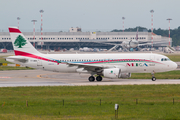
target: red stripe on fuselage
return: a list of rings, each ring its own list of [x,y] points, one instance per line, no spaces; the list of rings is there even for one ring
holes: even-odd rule
[[[12,33],[21,33],[21,31],[19,29],[15,28],[9,28],[9,32]]]
[[[38,56],[28,53],[20,51],[14,50],[15,55],[18,55],[27,57],[34,58],[42,60],[47,61],[49,60],[50,61],[49,59]],[[53,62],[57,63],[57,61],[51,61]]]

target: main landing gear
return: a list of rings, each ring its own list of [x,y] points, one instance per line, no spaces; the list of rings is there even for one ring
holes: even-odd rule
[[[90,76],[89,79],[90,82],[94,82],[95,78],[94,76]],[[101,76],[97,76],[96,79],[98,81],[102,81],[102,77]]]
[[[98,81],[102,81],[102,77],[101,76],[97,76],[96,79]]]
[[[90,82],[92,82],[96,79],[95,78],[94,76],[90,76],[89,79]]]
[[[156,77],[154,76],[155,72],[154,71],[151,73],[152,77],[152,81],[156,81]]]

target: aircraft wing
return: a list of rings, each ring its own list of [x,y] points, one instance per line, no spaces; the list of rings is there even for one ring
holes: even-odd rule
[[[101,43],[103,42],[97,42],[99,43],[106,44],[113,45],[115,46],[108,50],[109,51],[113,51],[111,50],[118,48],[116,47],[122,46],[123,48],[123,45],[121,44],[109,43],[103,43],[105,42]]]
[[[152,43],[146,43],[142,44],[138,44],[138,46],[151,45],[152,45]],[[165,42],[153,42],[153,45],[156,44],[163,43]]]
[[[84,68],[84,70],[95,72],[102,72],[103,69],[108,68],[112,68],[112,66],[98,65],[85,64],[77,63],[65,63],[70,67],[78,66],[76,67],[80,68]]]
[[[138,46],[150,45],[152,45],[152,43],[146,43],[142,44],[138,44]]]
[[[118,46],[124,46],[121,44],[109,43],[103,43],[101,44],[106,44]]]
[[[24,63],[28,61],[29,60],[25,58],[20,56],[10,56],[4,59],[8,60],[6,59],[14,60],[15,61]]]

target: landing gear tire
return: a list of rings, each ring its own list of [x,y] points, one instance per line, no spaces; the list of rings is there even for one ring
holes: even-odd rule
[[[89,79],[90,82],[92,82],[96,79],[95,78],[94,76],[90,76]]]
[[[156,81],[156,78],[154,77],[152,77],[152,81]]]
[[[98,81],[102,81],[102,77],[101,76],[97,76],[96,79]]]

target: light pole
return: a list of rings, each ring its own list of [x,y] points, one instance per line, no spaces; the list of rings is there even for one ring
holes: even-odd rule
[[[151,14],[151,36],[152,46],[153,48],[153,16],[154,10],[150,10]]]
[[[43,40],[43,36],[42,38],[43,32],[43,27],[42,29],[43,23],[43,14],[44,10],[40,10],[39,12],[41,13],[41,40]],[[41,44],[41,48],[42,50],[43,43],[42,41]]]
[[[173,20],[170,18],[166,19],[169,21],[169,46],[171,46],[170,43],[170,20]]]
[[[123,23],[123,33],[124,31],[124,23],[125,17],[122,17]]]
[[[18,23],[18,30],[19,28],[19,23],[20,17],[17,17]]]
[[[33,20],[30,22],[33,22],[33,41],[34,39],[33,45],[35,48],[35,22],[37,22],[37,20]]]

